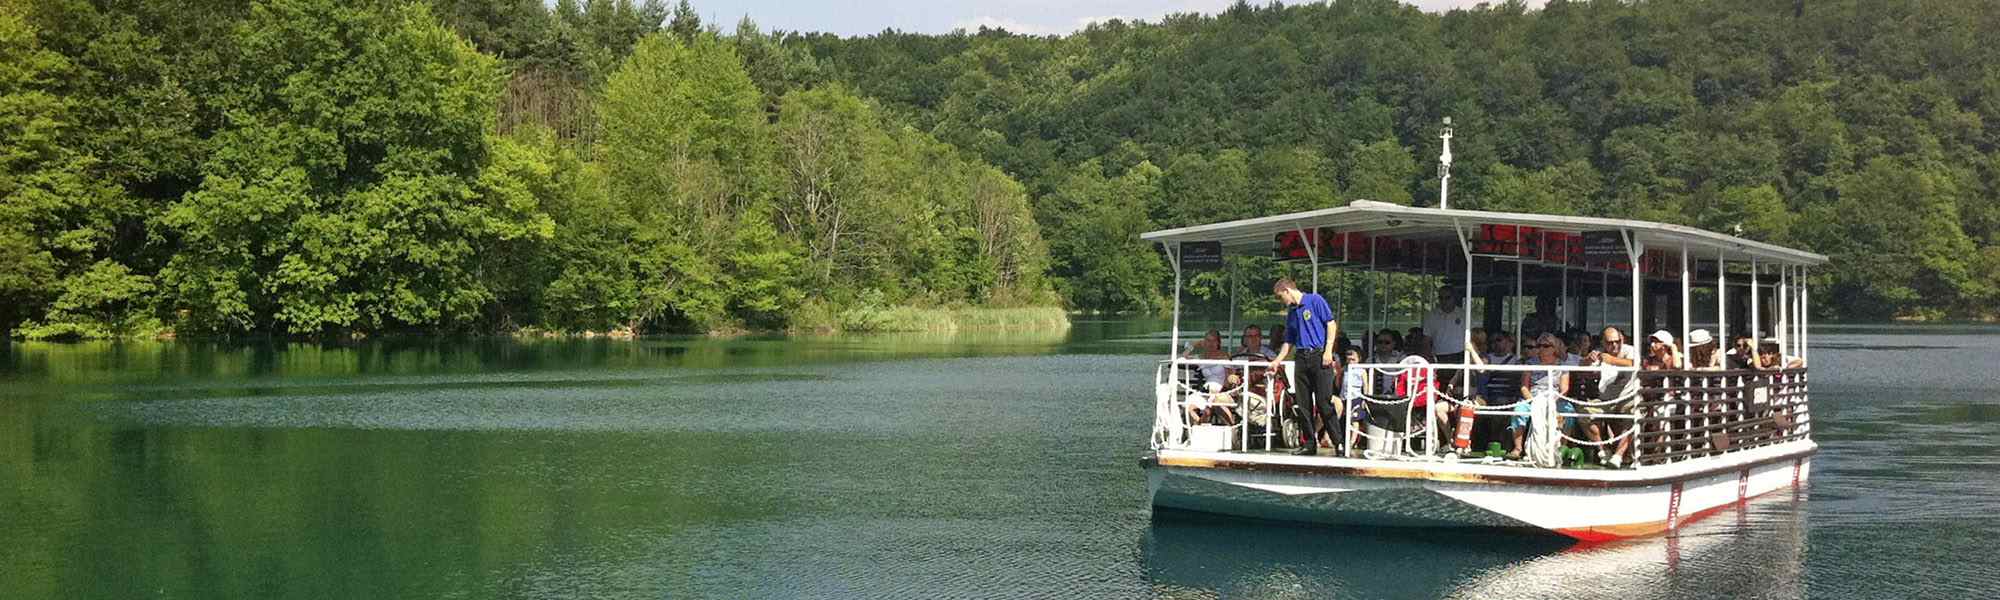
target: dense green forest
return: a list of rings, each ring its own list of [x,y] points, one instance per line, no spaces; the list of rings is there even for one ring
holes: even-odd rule
[[[1821,318],[1992,318],[2000,292],[2000,47],[2000,5],[1986,1],[1551,2],[1535,11],[1515,2],[1433,15],[1387,0],[1233,7],[1216,16],[1174,15],[1158,23],[1104,22],[1060,38],[986,31],[847,37],[702,23],[691,6],[617,0],[436,0],[420,3],[313,0],[0,0],[0,326],[26,338],[106,337],[162,331],[197,334],[556,330],[702,331],[840,326],[895,307],[1063,305],[1076,310],[1157,311],[1166,301],[1167,268],[1136,236],[1147,229],[1342,204],[1360,198],[1426,205],[1435,195],[1436,126],[1448,115],[1456,124],[1453,202],[1460,207],[1629,216],[1701,226],[1827,253],[1836,262],[1813,276]]]
[[[701,331],[851,326],[894,307],[1055,306],[1045,249],[1023,184],[906,122],[836,82],[778,86],[768,73],[804,56],[760,35],[724,36],[701,26],[685,4],[675,16],[656,4],[500,2],[379,3],[306,0],[239,2],[8,0],[0,17],[0,280],[1,320],[28,338],[110,337],[168,329],[178,334],[339,334],[416,331],[602,330]]]
[[[1429,205],[1436,196],[1437,131],[1444,116],[1455,119],[1454,207],[1624,216],[1694,225],[1827,253],[1835,262],[1813,276],[1815,310],[1835,319],[1991,317],[2000,294],[2000,45],[2000,4],[1988,1],[1552,1],[1539,11],[1511,2],[1438,15],[1386,0],[1337,0],[1300,6],[1238,4],[1217,16],[1174,15],[1157,24],[1103,23],[1059,39],[984,31],[960,35],[798,36],[828,77],[851,84],[946,141],[984,157],[1029,185],[1052,256],[1051,274],[1074,307],[1142,310],[1160,301],[1161,269],[1136,241],[1108,250],[1141,230],[1341,204],[1358,198]]]

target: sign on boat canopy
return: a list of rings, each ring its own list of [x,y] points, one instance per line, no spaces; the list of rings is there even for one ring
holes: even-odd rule
[[[1583,239],[1583,255],[1586,260],[1594,262],[1606,262],[1616,260],[1622,260],[1627,258],[1625,244],[1620,231],[1585,231],[1580,234]]]
[[[1180,243],[1179,259],[1181,268],[1185,270],[1204,271],[1221,269],[1224,265],[1223,258],[1223,250],[1220,242],[1208,241],[1195,241]]]

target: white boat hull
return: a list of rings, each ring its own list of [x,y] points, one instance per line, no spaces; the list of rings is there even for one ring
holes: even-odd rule
[[[1801,441],[1680,463],[1629,470],[1555,470],[1493,465],[1161,451],[1147,462],[1152,503],[1156,506],[1253,518],[1380,527],[1475,527],[1543,530],[1590,542],[1657,534],[1759,495],[1803,486],[1809,476],[1813,442]]]

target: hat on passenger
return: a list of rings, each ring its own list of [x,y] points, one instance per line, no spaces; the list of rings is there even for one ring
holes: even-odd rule
[[[1688,342],[1690,346],[1699,346],[1711,343],[1715,341],[1709,331],[1705,329],[1695,329],[1688,334]]]
[[[1672,344],[1674,340],[1673,336],[1665,330],[1658,330],[1651,334],[1650,338],[1665,344]]]

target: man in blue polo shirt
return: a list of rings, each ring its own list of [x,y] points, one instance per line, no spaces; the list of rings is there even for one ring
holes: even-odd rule
[[[1339,349],[1330,348],[1331,341],[1338,338],[1338,321],[1324,298],[1319,294],[1302,292],[1293,280],[1284,277],[1274,284],[1273,291],[1288,307],[1286,334],[1273,362],[1285,361],[1296,356],[1297,391],[1294,400],[1300,411],[1308,442],[1294,451],[1294,455],[1316,455],[1319,430],[1323,423],[1336,446],[1336,454],[1345,454],[1345,440],[1338,426],[1344,407],[1334,400],[1335,381],[1338,377]]]

